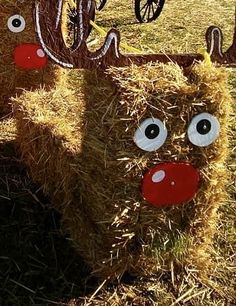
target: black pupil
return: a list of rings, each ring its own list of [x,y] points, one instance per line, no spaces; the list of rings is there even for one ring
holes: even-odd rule
[[[211,128],[211,123],[210,121],[206,119],[203,119],[199,121],[196,128],[197,128],[198,133],[202,135],[204,135],[210,132]]]
[[[154,124],[150,124],[150,126],[149,124],[145,130],[145,135],[148,139],[152,139],[156,138],[159,134],[160,133],[160,129],[158,125]]]
[[[21,20],[17,18],[15,19],[13,19],[12,24],[13,26],[17,28],[21,26]]]

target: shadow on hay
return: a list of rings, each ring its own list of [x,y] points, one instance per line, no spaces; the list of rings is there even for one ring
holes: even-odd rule
[[[96,280],[89,276],[89,269],[71,246],[70,242],[68,237],[63,235],[60,229],[60,215],[50,207],[48,200],[27,177],[25,169],[23,165],[19,163],[15,150],[14,141],[0,145],[0,305],[50,305],[54,303],[68,300],[76,297],[83,296],[94,290]]]

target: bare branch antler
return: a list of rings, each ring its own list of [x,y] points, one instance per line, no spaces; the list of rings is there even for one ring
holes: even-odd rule
[[[86,41],[88,34],[89,24],[91,13],[94,9],[95,4],[93,0],[77,0],[76,3],[77,18],[76,22],[77,28],[77,32],[75,36],[75,40],[72,47],[67,47],[64,41],[61,28],[62,10],[64,0],[37,0],[35,3],[34,16],[36,27],[36,31],[41,44],[44,50],[49,57],[58,64],[67,68],[92,68],[98,66],[104,66],[105,62],[109,64],[119,59],[120,55],[118,48],[120,39],[118,30],[110,30],[102,47],[95,52],[90,52],[87,47]]]
[[[219,27],[213,26],[211,26],[207,29],[206,34],[207,47],[207,51],[210,55],[213,62],[217,62],[217,63],[225,65],[228,67],[236,67],[236,8],[235,11],[235,25],[233,39],[232,45],[230,46],[226,52],[222,52],[223,40],[223,35],[222,31]]]
[[[76,8],[77,16],[76,20],[77,30],[76,38],[71,48],[67,47],[64,41],[61,29],[62,8],[63,6],[64,0],[36,0],[35,5],[34,13],[37,33],[42,46],[47,55],[58,64],[67,68],[99,68],[103,69],[110,65],[117,66],[126,66],[132,63],[139,64],[143,64],[149,62],[161,62],[166,63],[172,61],[184,67],[190,66],[195,61],[201,60],[202,56],[199,54],[160,54],[138,55],[125,55],[121,54],[119,49],[120,45],[120,34],[117,30],[113,29],[109,31],[101,48],[94,52],[90,52],[87,47],[86,41],[88,34],[89,23],[95,4],[94,0],[76,0]]]

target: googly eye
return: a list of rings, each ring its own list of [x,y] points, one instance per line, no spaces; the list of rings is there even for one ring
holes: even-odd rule
[[[162,121],[158,119],[154,118],[147,118],[147,119],[143,121],[139,127],[137,129],[134,136],[134,141],[135,143],[140,149],[151,152],[156,150],[160,148],[165,142],[167,137],[167,130]]]
[[[15,15],[11,16],[8,20],[7,24],[8,28],[11,32],[18,33],[22,32],[25,28],[26,24],[25,19],[20,15]]]
[[[202,113],[193,117],[188,129],[188,137],[191,143],[197,146],[201,147],[205,147],[209,145],[215,141],[219,135],[220,131],[220,124],[216,117],[208,113]]]

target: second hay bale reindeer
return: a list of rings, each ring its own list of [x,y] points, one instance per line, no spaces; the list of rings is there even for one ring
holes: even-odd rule
[[[224,72],[219,69],[198,64],[184,72],[174,64],[149,64],[144,65],[109,69],[106,73],[93,71],[80,71],[80,81],[73,70],[64,72],[67,89],[63,93],[66,102],[62,104],[60,90],[53,92],[38,91],[33,93],[27,93],[17,101],[16,112],[20,144],[23,157],[30,169],[33,177],[51,197],[55,207],[61,212],[63,221],[70,233],[75,246],[96,273],[106,277],[118,277],[126,271],[138,274],[149,274],[155,272],[165,262],[176,260],[203,268],[211,246],[218,207],[225,201],[225,187],[227,175],[224,164],[227,154],[227,131],[230,107],[230,97]],[[160,55],[124,57],[118,51],[119,37],[116,31],[110,31],[102,48],[93,54],[89,52],[80,32],[72,49],[63,46],[59,28],[55,29],[55,18],[48,18],[46,13],[57,1],[40,1],[35,4],[36,27],[45,50],[61,65],[68,64],[72,67],[97,68],[104,68],[112,64],[124,66],[134,63],[141,64],[152,61],[167,62],[170,56]],[[78,1],[78,24],[89,25],[82,8],[87,9],[88,1]],[[181,55],[171,59],[187,68],[198,55]],[[54,17],[60,16],[60,10]]]
[[[34,24],[32,18],[32,7],[33,1],[28,1],[10,0],[4,1],[0,0],[0,31],[1,37],[0,60],[0,85],[1,89],[0,94],[0,117],[11,114],[11,98],[21,94],[22,90],[32,90],[44,85],[46,89],[52,84],[55,79],[55,70],[47,61],[47,57],[36,40],[36,36],[34,30]]]

